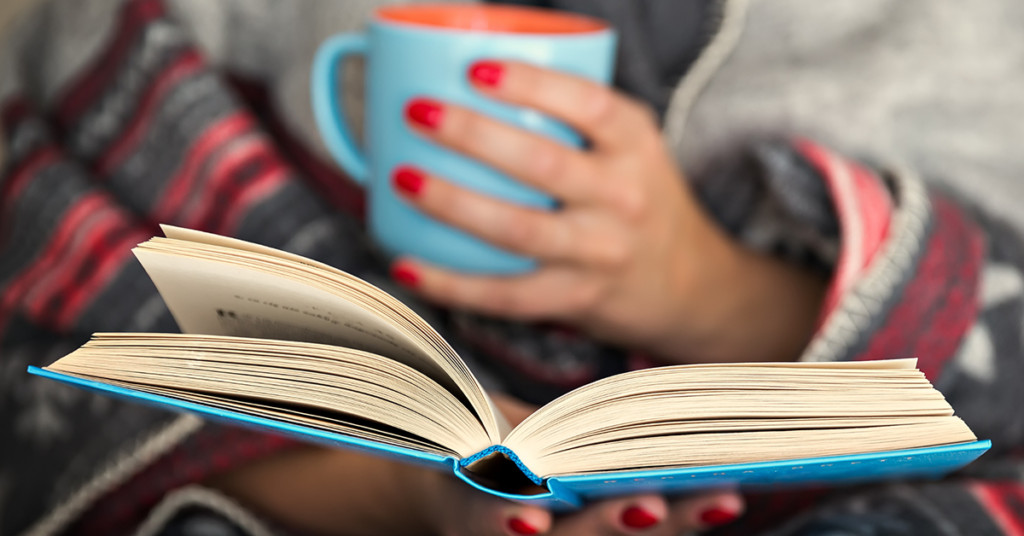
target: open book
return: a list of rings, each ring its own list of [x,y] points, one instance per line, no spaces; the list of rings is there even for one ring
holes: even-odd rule
[[[563,508],[578,506],[590,498],[649,491],[677,492],[722,485],[771,485],[940,475],[971,462],[990,446],[976,438],[910,359],[873,362],[728,364],[662,367],[616,375],[575,390],[546,405],[512,430],[455,351],[427,323],[401,302],[366,282],[331,267],[298,256],[233,239],[165,225],[166,238],[156,237],[134,249],[185,334],[96,334],[89,343],[45,368],[30,372],[99,391],[322,442],[447,468],[470,484],[501,496]]]

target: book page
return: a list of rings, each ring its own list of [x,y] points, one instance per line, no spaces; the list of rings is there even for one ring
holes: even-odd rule
[[[519,424],[503,443],[537,474],[545,477],[578,473],[742,463],[830,455],[855,454],[974,441],[974,436],[941,395],[915,367],[915,358],[886,361],[832,363],[710,364],[662,367],[621,374],[583,386],[546,405]]]
[[[450,360],[456,362],[457,372],[464,372],[471,385],[470,399],[478,410],[482,409],[484,424],[495,437],[503,438],[511,431],[511,427],[491,399],[486,394],[450,345],[427,323],[403,303],[377,288],[335,267],[291,253],[229,237],[169,225],[161,224],[161,228],[167,238],[187,243],[211,245],[238,251],[250,252],[261,257],[273,257],[310,267],[312,272],[328,274],[334,279],[354,286],[357,291],[366,294],[374,301],[378,301],[387,308],[397,311],[403,321],[411,322]],[[479,399],[485,404],[486,408],[481,408]]]
[[[402,333],[387,321],[352,303],[306,285],[260,272],[235,267],[227,269],[219,262],[181,257],[143,250],[136,250],[136,255],[152,278],[183,332],[188,333],[299,341],[327,344],[366,351],[389,357],[420,371],[447,388],[457,392],[455,383],[432,356],[419,347],[414,339]]]
[[[248,244],[241,241],[193,232],[179,234],[202,236],[203,242],[195,243],[158,237],[139,245],[134,251],[156,285],[183,332],[315,342],[359,349],[392,358],[425,374],[463,400],[479,416],[481,423],[496,443],[509,431],[508,425],[469,370],[450,346],[421,318],[394,298],[358,278],[305,259],[250,244],[240,249],[228,248],[219,244]]]
[[[252,415],[271,416],[281,421],[335,431],[394,445],[402,445],[433,453],[443,450],[456,457],[466,457],[493,444],[474,414],[454,395],[419,372],[392,359],[371,353],[322,344],[204,335],[126,333],[120,334],[98,334],[82,347],[49,366],[48,370],[94,379],[143,391],[235,410]]]
[[[971,442],[977,439],[960,419],[951,417],[946,419],[924,418],[915,423],[885,426],[798,430],[786,429],[740,432],[688,434],[645,437],[591,445],[561,452],[524,462],[543,477],[591,473],[725,465],[892,451]]]
[[[166,237],[187,242],[212,245],[269,256],[309,265],[325,271],[349,277],[349,274],[329,265],[291,253],[241,240],[214,234],[165,224],[161,224],[160,227]]]
[[[869,370],[917,370],[917,358],[899,358],[895,359],[860,361],[804,362],[770,362],[748,363],[707,363],[687,365],[678,365],[688,369],[711,368],[733,368],[754,369],[758,368],[801,369],[848,370],[852,369]]]

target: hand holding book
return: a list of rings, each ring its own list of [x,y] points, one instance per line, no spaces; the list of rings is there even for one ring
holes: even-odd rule
[[[604,534],[633,534],[639,529],[677,532],[704,529],[733,519],[743,512],[743,500],[737,492],[726,490],[692,494],[669,501],[655,493],[600,501],[570,515],[555,518],[551,512],[537,506],[513,503],[467,486],[450,474],[338,449],[312,447],[297,453],[291,452],[244,467],[215,479],[210,485],[292,527],[316,534],[443,534],[455,536],[503,536],[523,534],[547,534],[557,536]],[[514,426],[533,409],[500,394],[494,397],[496,404]]]

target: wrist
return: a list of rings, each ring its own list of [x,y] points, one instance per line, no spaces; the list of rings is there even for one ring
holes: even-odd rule
[[[827,283],[820,275],[782,260],[746,248],[724,232],[698,208],[687,225],[686,247],[676,248],[677,256],[675,266],[673,322],[655,353],[672,362],[746,362],[795,360],[812,337]]]

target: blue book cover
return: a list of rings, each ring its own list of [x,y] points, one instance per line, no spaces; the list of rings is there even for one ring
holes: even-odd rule
[[[111,396],[163,408],[194,413],[205,418],[290,436],[306,441],[355,450],[452,472],[469,485],[495,495],[522,502],[536,504],[561,511],[578,508],[588,501],[607,497],[650,492],[680,494],[705,489],[730,487],[772,489],[799,487],[848,485],[871,481],[903,479],[935,479],[961,468],[973,461],[990,448],[990,441],[978,441],[925,448],[873,453],[703,467],[582,474],[541,479],[520,463],[520,469],[537,484],[528,494],[495,490],[465,469],[477,459],[499,452],[518,462],[515,454],[500,446],[492,447],[462,460],[352,437],[337,433],[127,388],[30,366],[29,373]]]

